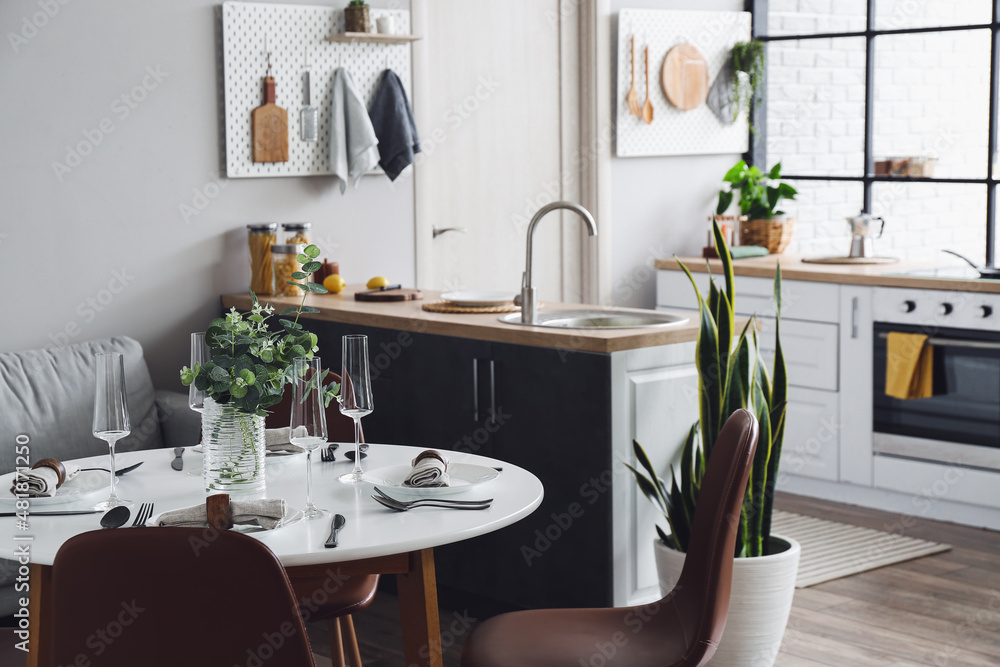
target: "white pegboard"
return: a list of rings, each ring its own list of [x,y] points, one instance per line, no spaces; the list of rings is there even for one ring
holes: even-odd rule
[[[709,68],[709,84],[714,83],[734,43],[750,39],[751,15],[747,12],[682,11],[622,9],[618,21],[618,54],[616,111],[617,119],[616,155],[623,157],[740,153],[748,150],[748,124],[744,113],[733,125],[724,125],[705,104],[689,111],[681,111],[668,102],[661,84],[661,69],[667,53],[672,47],[685,42],[693,44],[704,54]],[[636,50],[636,83],[641,105],[646,97],[644,56],[646,44],[650,47],[650,78],[651,97],[655,111],[653,123],[649,125],[629,113],[626,99],[631,83],[631,38],[634,34]]]
[[[330,90],[334,71],[340,66],[346,68],[367,105],[373,96],[379,76],[388,67],[399,76],[411,100],[411,44],[355,43],[326,42],[326,36],[344,31],[343,10],[326,7],[236,2],[224,2],[223,7],[223,43],[224,57],[227,177],[254,177],[330,175],[329,144]],[[263,103],[263,79],[266,72],[268,50],[271,54],[271,71],[276,81],[277,105],[288,111],[289,161],[282,163],[256,163],[252,162],[251,111]],[[300,137],[300,111],[304,104],[304,74],[307,47],[311,84],[311,105],[319,110],[318,141],[305,143]],[[378,16],[393,15],[396,33],[409,34],[411,14],[404,10],[383,10],[371,8],[371,20],[373,27]]]

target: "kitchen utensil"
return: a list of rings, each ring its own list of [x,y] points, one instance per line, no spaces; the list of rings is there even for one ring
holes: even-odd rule
[[[153,511],[154,503],[150,502],[151,503],[142,503],[138,512],[135,520],[132,524],[133,527],[145,526],[147,522],[152,515]]]
[[[85,515],[102,513],[104,510],[90,509],[88,510],[75,510],[30,512],[29,517],[46,516],[66,516]],[[24,516],[26,512],[1,512],[0,518]]]
[[[885,224],[884,219],[861,211],[857,216],[848,217],[847,220],[850,226],[852,238],[848,258],[862,258],[874,256],[873,240],[881,237],[884,232]],[[875,221],[882,222],[877,237],[873,230]]]
[[[419,300],[423,299],[422,293],[419,289],[407,288],[402,288],[386,292],[380,289],[368,290],[355,293],[355,300],[369,302],[389,302],[415,300]]]
[[[954,251],[948,250],[943,250],[943,252],[953,255],[963,260],[978,272],[981,278],[986,279],[1000,279],[1000,268],[996,267],[982,267],[978,265],[969,258]]]
[[[130,517],[130,511],[127,507],[119,506],[111,509],[101,518],[100,523],[103,529],[112,529],[117,528],[125,524]]]
[[[174,449],[174,453],[175,457],[171,463],[171,468],[177,471],[183,470],[183,461],[182,457],[184,452],[184,447],[179,447]]]
[[[402,284],[396,284],[392,285],[388,285],[381,287],[377,288],[378,290],[383,292],[388,291],[397,290],[402,288]]]
[[[438,498],[434,502],[457,505],[480,505],[494,502],[492,498],[477,500],[459,500],[447,498]],[[423,499],[409,500],[403,500],[394,497],[386,493],[376,486],[372,488],[375,493],[385,499],[404,505],[411,505],[424,501]]]
[[[636,87],[635,64],[636,57],[635,50],[635,36],[631,36],[631,86],[627,96],[627,103],[630,113],[637,117],[641,117],[642,113],[642,109],[638,97],[638,92]]]
[[[287,111],[276,105],[276,85],[275,80],[270,74],[270,54],[268,54],[268,67],[264,82],[265,103],[252,111],[252,132],[253,162],[261,163],[268,162],[288,162],[288,127]]]
[[[404,482],[412,470],[412,466],[408,464],[398,464],[375,469],[364,473],[364,480],[398,496],[419,497],[431,498],[459,494],[498,478],[500,472],[491,467],[474,464],[452,462],[448,464],[449,487],[415,487],[405,486]]]
[[[303,510],[305,519],[314,519],[328,516],[330,512],[318,508],[313,504],[311,496],[311,455],[313,450],[327,443],[328,433],[322,387],[323,371],[320,357],[305,358],[297,356],[293,361],[293,383],[292,406],[290,426],[290,443],[306,450],[306,505]]]
[[[326,447],[321,448],[321,462],[335,462],[335,450],[337,446],[335,444],[331,444]]]
[[[415,501],[411,504],[405,504],[373,494],[371,497],[380,504],[392,510],[402,512],[421,507],[431,507],[462,510],[482,510],[491,508],[491,503],[483,504],[461,505],[443,502],[439,500],[430,499]]]
[[[514,295],[508,292],[494,291],[457,291],[442,294],[441,298],[445,301],[454,305],[465,307],[489,307],[505,305],[513,302]]]
[[[707,62],[703,54],[693,44],[685,43],[673,47],[666,56],[661,73],[662,86],[669,102],[679,109],[686,110],[695,109],[706,101],[709,91],[709,76]]]
[[[346,451],[344,454],[345,458],[354,463],[356,459],[356,455],[354,451]],[[361,460],[368,456],[367,452],[362,448],[360,454]]]
[[[346,517],[341,514],[336,514],[333,519],[331,525],[331,532],[324,546],[327,548],[334,548],[338,546],[338,533],[343,528],[346,523]]]
[[[308,63],[308,49],[305,50],[306,69],[303,74],[304,104],[300,112],[300,137],[302,141],[309,142],[316,142],[318,135],[318,112],[316,108],[311,106],[311,76]]]
[[[645,52],[645,69],[646,91],[646,97],[642,112],[642,118],[646,124],[651,124],[654,117],[654,110],[651,99],[651,92],[649,84],[649,46],[647,45]]]
[[[110,473],[110,491],[108,499],[97,505],[94,509],[107,510],[120,505],[132,505],[131,501],[120,499],[116,492],[115,457],[115,446],[117,441],[130,434],[131,429],[126,397],[124,363],[122,353],[95,353],[96,374],[96,394],[93,417],[93,436],[107,442],[109,447]]]
[[[355,452],[360,455],[360,420],[374,410],[368,358],[368,338],[364,335],[345,335],[342,339],[342,363],[340,405],[341,413],[353,419],[355,428]],[[352,472],[340,477],[340,482],[356,484],[363,481],[363,473],[360,463],[361,458],[357,455]]]
[[[119,477],[141,466],[145,462],[141,462],[124,468],[119,469],[115,471],[115,475]],[[81,472],[88,471],[97,471],[110,472],[110,470],[103,468],[88,468],[84,469],[81,469]]]

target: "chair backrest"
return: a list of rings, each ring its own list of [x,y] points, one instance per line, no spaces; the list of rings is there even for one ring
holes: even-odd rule
[[[722,429],[712,451],[698,495],[689,544],[682,572],[674,589],[667,597],[680,611],[681,622],[686,626],[686,636],[693,638],[688,659],[703,652],[705,660],[713,654],[725,628],[729,607],[736,537],[745,493],[758,440],[759,423],[750,412],[741,409],[732,414]]]
[[[352,419],[342,414],[336,401],[332,401],[326,409],[326,414],[329,437],[329,442],[354,442],[354,423]],[[287,385],[281,401],[271,408],[266,419],[266,428],[283,428],[289,426],[291,414],[292,388]],[[341,377],[331,371],[327,376],[326,382],[341,383]],[[364,442],[363,426],[360,435],[360,441]]]
[[[55,556],[52,577],[52,647],[55,665],[78,664],[78,656],[83,655],[94,665],[265,665],[269,667],[314,666],[305,627],[284,569],[275,556],[262,542],[235,532],[196,528],[161,528],[157,527],[91,531],[68,540]]]

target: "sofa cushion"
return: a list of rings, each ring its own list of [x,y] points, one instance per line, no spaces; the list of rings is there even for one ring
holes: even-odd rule
[[[124,355],[127,397],[132,433],[117,443],[116,452],[163,447],[163,442],[152,383],[139,342],[127,337],[115,337],[66,346],[0,354],[0,474],[10,473],[15,467],[14,445],[19,435],[28,437],[32,462],[49,457],[65,460],[108,453],[107,443],[92,436],[92,424],[95,395],[95,352],[119,352]]]

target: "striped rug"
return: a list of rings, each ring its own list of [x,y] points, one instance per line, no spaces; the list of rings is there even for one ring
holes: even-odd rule
[[[801,544],[801,554],[796,587],[803,588],[897,563],[949,550],[952,546],[898,535],[891,533],[775,510],[772,521],[772,533],[793,538]]]

